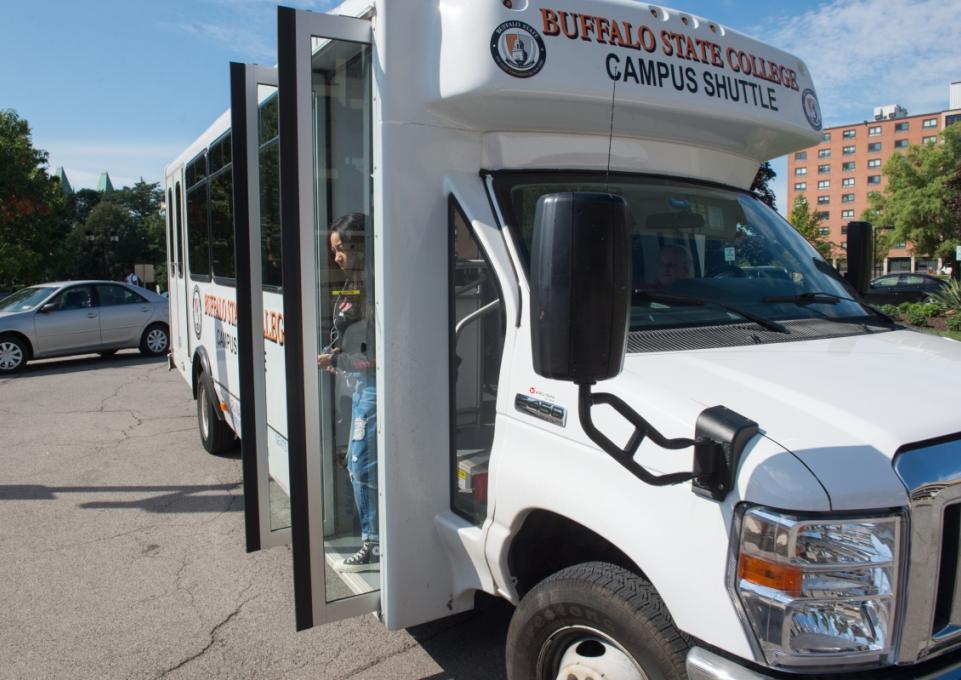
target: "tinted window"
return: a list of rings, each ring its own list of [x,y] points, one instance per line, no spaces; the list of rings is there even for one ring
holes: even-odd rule
[[[208,200],[206,183],[187,191],[187,234],[189,258],[189,270],[191,275],[204,277],[209,276],[210,270],[208,224]]]
[[[182,208],[181,187],[180,182],[176,182],[176,204],[175,221],[176,231],[177,251],[179,256],[182,241],[182,224],[181,220]],[[181,264],[178,268],[178,277],[182,279],[184,270],[181,259],[177,257]]]
[[[207,174],[206,169],[206,159],[203,153],[187,164],[185,173],[186,175],[186,184],[188,188],[205,178]]]
[[[102,306],[122,305],[131,304],[144,304],[148,302],[145,298],[127,288],[122,286],[105,284],[96,286],[100,304]]]
[[[232,212],[232,172],[230,168],[211,178],[209,184],[210,208],[210,227],[212,243],[212,252],[213,260],[212,264],[213,274],[218,277],[232,278],[236,277],[234,246],[234,228]]]
[[[90,308],[94,306],[92,291],[89,286],[76,286],[63,291],[52,300],[52,304],[54,304],[56,309],[63,311],[77,309]]]
[[[282,285],[282,273],[279,179],[279,147],[277,117],[278,113],[277,97],[275,93],[261,104],[259,110],[259,164],[260,208],[262,251],[262,282],[264,286],[278,287]]]

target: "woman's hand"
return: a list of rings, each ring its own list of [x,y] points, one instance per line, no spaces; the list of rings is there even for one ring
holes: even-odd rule
[[[330,371],[333,367],[333,361],[335,356],[340,350],[335,348],[333,351],[318,355],[317,362],[318,367]]]

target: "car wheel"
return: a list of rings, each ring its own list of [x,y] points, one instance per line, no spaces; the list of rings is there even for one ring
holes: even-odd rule
[[[21,370],[27,362],[29,355],[29,351],[26,343],[14,336],[7,336],[0,338],[0,374],[11,374]]]
[[[159,322],[146,327],[141,339],[140,348],[141,353],[150,356],[156,356],[164,354],[169,349],[169,335],[167,327]]]
[[[234,442],[234,433],[225,422],[219,419],[215,409],[214,396],[210,395],[203,373],[198,378],[197,408],[198,424],[201,441],[205,450],[212,454],[220,454],[232,449]]]
[[[509,680],[566,680],[570,678],[615,678],[627,680],[681,680],[686,678],[685,661],[689,643],[674,625],[665,605],[649,582],[623,568],[605,562],[590,562],[569,567],[545,579],[524,596],[514,614],[509,627],[506,651]]]

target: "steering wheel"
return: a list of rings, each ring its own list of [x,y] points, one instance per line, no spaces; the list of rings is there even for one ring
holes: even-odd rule
[[[711,278],[746,278],[747,276],[743,269],[735,265],[725,265],[714,273]]]

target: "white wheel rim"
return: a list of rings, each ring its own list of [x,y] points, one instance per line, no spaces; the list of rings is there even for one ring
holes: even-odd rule
[[[573,626],[560,629],[552,634],[542,650],[537,664],[541,669],[541,677],[550,677],[556,680],[582,680],[606,678],[621,680],[648,680],[648,677],[631,655],[618,643],[609,636],[593,628],[582,626]],[[544,665],[552,665],[557,662],[556,670]]]
[[[164,351],[167,346],[167,334],[161,329],[154,329],[148,333],[146,341],[147,347],[153,352],[158,353]]]
[[[201,434],[205,440],[208,436],[209,429],[208,412],[208,407],[205,387],[201,385],[198,396],[198,400],[200,401],[200,424]]]
[[[8,341],[0,342],[0,369],[7,370],[11,370],[16,368],[23,362],[23,353],[20,347],[15,343]]]

